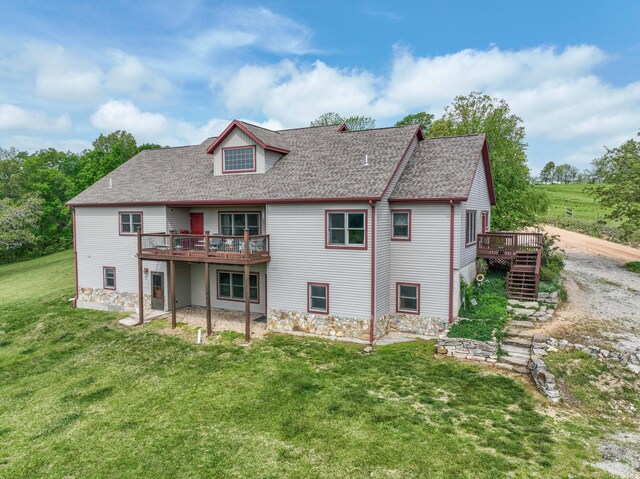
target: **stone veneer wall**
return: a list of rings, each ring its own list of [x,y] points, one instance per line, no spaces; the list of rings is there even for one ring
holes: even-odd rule
[[[97,309],[118,312],[126,311],[127,312],[137,312],[138,304],[138,293],[126,292],[96,288],[80,288],[77,300],[77,304],[78,308]],[[144,305],[145,309],[151,309],[151,296],[148,294],[144,294]]]
[[[396,332],[409,333],[432,338],[437,338],[439,334],[447,328],[448,322],[447,318],[429,317],[414,314],[400,313],[392,313],[388,315],[387,326],[387,332]]]
[[[269,310],[267,321],[267,330],[281,332],[299,332],[323,336],[335,337],[354,338],[362,340],[369,340],[369,320],[353,318],[336,317],[336,316],[289,311],[275,310]]]

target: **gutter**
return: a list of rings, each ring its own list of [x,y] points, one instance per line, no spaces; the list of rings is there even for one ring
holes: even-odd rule
[[[448,320],[449,324],[453,324],[453,305],[454,283],[454,246],[455,230],[454,226],[455,222],[455,210],[454,201],[450,199],[450,206],[451,210],[450,217],[450,267],[449,290],[449,316]]]
[[[74,259],[75,281],[75,288],[74,307],[77,307],[77,303],[79,295],[78,274],[78,261],[76,233],[76,212],[75,207],[69,206],[72,213],[72,227],[73,245]]]
[[[375,215],[376,217],[375,205],[373,201],[369,200],[372,212],[371,227],[371,302],[371,310],[369,338],[370,345],[373,345],[374,339],[375,304],[375,253],[376,245],[375,240],[376,236],[375,225]]]

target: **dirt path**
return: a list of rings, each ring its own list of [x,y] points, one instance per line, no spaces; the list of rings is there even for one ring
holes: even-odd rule
[[[549,226],[544,230],[560,237],[559,244],[566,254],[566,265],[563,277],[570,300],[560,308],[554,320],[543,327],[544,331],[553,336],[584,344],[594,343],[624,351],[640,351],[640,275],[628,271],[622,268],[622,264],[629,261],[640,261],[640,250],[599,239]]]

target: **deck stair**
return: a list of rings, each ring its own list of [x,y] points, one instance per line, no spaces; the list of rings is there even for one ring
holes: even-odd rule
[[[484,233],[479,236],[477,256],[485,259],[509,263],[509,269],[507,276],[507,296],[512,299],[531,301],[537,300],[542,254],[542,234],[538,233]]]

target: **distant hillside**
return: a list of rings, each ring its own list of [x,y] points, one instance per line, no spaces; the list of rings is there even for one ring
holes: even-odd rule
[[[537,185],[536,188],[543,190],[549,195],[551,202],[546,218],[552,219],[571,218],[571,216],[566,214],[566,208],[573,209],[573,219],[579,221],[594,221],[603,220],[607,210],[596,203],[594,197],[589,194],[587,188],[593,185],[581,184],[556,184],[552,185]],[[608,219],[607,223],[612,222]]]

